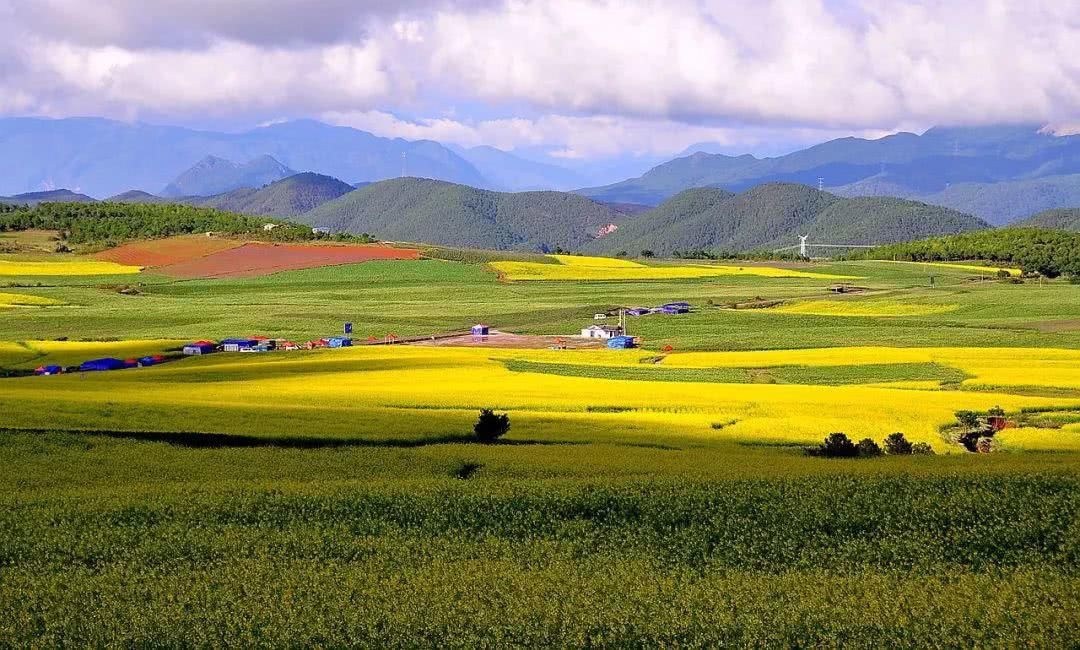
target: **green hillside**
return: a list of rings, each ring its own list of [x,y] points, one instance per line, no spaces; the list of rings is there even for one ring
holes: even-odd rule
[[[580,249],[593,240],[601,227],[625,221],[626,215],[589,199],[573,194],[547,191],[543,192],[501,193],[428,179],[402,178],[371,184],[325,204],[298,218],[306,223],[349,233],[369,233],[381,239],[421,242],[470,248],[538,250]]]
[[[333,177],[308,172],[293,175],[270,184],[258,190],[246,188],[213,197],[184,199],[185,201],[196,205],[245,214],[284,217],[293,217],[310,211],[327,202],[353,191],[353,187]]]
[[[34,206],[42,203],[55,202],[90,203],[95,202],[95,198],[65,189],[47,191],[25,193],[7,197],[0,197],[0,203]]]
[[[954,211],[913,201],[890,198],[867,198],[845,199],[802,185],[786,183],[772,183],[758,186],[739,194],[711,188],[701,188],[684,191],[652,210],[639,215],[612,233],[585,247],[591,252],[609,254],[650,250],[662,255],[701,250],[716,252],[742,251],[765,247],[781,247],[797,243],[799,234],[810,234],[812,242],[838,244],[869,244],[900,241],[983,228],[987,225],[977,218]]]
[[[957,260],[982,260],[1018,266],[1026,272],[1039,273],[1048,277],[1067,276],[1080,279],[1080,234],[1047,229],[1014,227],[973,232],[882,246],[857,254],[862,258],[934,262]]]
[[[1080,208],[1065,208],[1042,211],[1014,225],[1020,227],[1031,227],[1080,232]]]

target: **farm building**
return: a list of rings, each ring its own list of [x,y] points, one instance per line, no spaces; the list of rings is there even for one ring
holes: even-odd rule
[[[608,340],[623,334],[623,329],[620,327],[603,325],[593,325],[581,330],[581,336],[584,338],[601,339]]]
[[[107,371],[123,369],[125,365],[124,361],[113,358],[103,358],[83,362],[78,369],[83,372],[92,371]]]
[[[595,319],[593,320],[606,320],[608,316],[606,313],[595,313],[593,318]]]
[[[55,365],[49,365],[45,366],[42,366],[35,369],[35,375],[42,376],[48,376],[61,374],[65,371],[61,366]]]
[[[689,313],[689,308],[680,306],[672,305],[665,305],[655,309],[656,313],[669,314],[680,314]]]
[[[312,233],[316,235],[327,235],[331,234],[330,228],[326,227],[312,227]]]
[[[607,347],[613,349],[627,349],[635,347],[634,338],[629,336],[621,335],[610,338],[607,342]]]
[[[477,324],[471,327],[471,334],[474,336],[488,336],[490,332],[490,327],[485,324]]]
[[[189,356],[209,354],[213,353],[215,351],[216,347],[214,343],[209,341],[197,341],[184,346],[182,350],[183,354]]]
[[[250,339],[229,338],[231,339],[224,339],[221,343],[223,351],[228,352],[238,352],[255,348],[260,343],[256,340]]]

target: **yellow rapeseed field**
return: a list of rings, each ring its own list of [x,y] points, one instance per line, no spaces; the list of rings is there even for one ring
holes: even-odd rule
[[[625,260],[610,258],[557,255],[553,256],[560,264],[545,264],[530,262],[506,261],[494,262],[490,265],[510,281],[652,280],[689,279],[737,275],[779,278],[809,278],[827,280],[857,278],[846,276],[808,272],[791,269],[763,266],[735,266],[709,265],[651,266]]]
[[[386,435],[408,419],[421,427],[425,413],[446,413],[467,423],[478,408],[492,406],[512,412],[517,433],[527,438],[546,422],[600,441],[609,436],[688,437],[705,440],[811,444],[833,431],[879,439],[895,430],[947,452],[937,428],[952,421],[956,410],[1080,404],[1078,399],[1032,397],[995,392],[923,391],[913,400],[911,390],[888,387],[695,383],[604,379],[509,371],[499,360],[500,355],[539,361],[556,354],[570,361],[579,354],[573,351],[500,351],[460,348],[402,347],[361,347],[323,352],[261,355],[218,355],[145,370],[129,370],[95,375],[13,380],[0,383],[0,401],[20,426],[60,426],[62,408],[72,409],[83,422],[101,403],[116,408],[166,409],[175,415],[175,426],[220,427],[225,420],[233,427],[285,427],[290,431],[324,433],[344,426],[356,434]],[[698,353],[699,362],[713,355],[713,362],[758,366],[782,360],[772,352],[754,353]],[[842,350],[803,351],[804,359],[835,364],[870,356],[872,348],[856,348],[846,353]],[[1020,355],[1009,351],[981,350],[983,361],[1004,369]],[[227,414],[246,405],[272,404],[261,416],[228,420]],[[1029,367],[1054,363],[1054,355],[1073,351],[1027,351],[1034,354]],[[972,363],[974,350],[956,349],[939,355],[956,363]],[[897,351],[900,359],[937,359],[936,350]],[[630,356],[613,353],[611,359],[629,362]],[[887,362],[879,352],[873,363]],[[665,364],[686,355],[670,355]]]
[[[925,304],[885,300],[810,300],[786,304],[770,310],[762,310],[773,313],[781,313],[828,316],[872,317],[920,316],[946,313],[957,310],[958,305],[942,304]]]
[[[0,309],[8,307],[33,306],[52,306],[65,304],[60,301],[38,296],[12,293],[0,292]]]
[[[141,267],[124,265],[111,262],[76,258],[63,261],[42,261],[0,260],[0,276],[66,276],[135,274],[141,272]]]
[[[1018,428],[1002,430],[995,437],[995,441],[1005,449],[1034,450],[1042,451],[1061,450],[1080,451],[1080,429],[1072,426],[1067,426],[1060,429]]]

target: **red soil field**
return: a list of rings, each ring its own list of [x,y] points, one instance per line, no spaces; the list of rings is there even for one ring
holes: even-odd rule
[[[203,257],[160,267],[156,271],[169,276],[183,279],[229,277],[252,277],[290,270],[296,270],[377,260],[408,260],[419,259],[420,251],[411,249],[398,249],[376,245],[318,245],[249,243]]]
[[[241,246],[244,241],[205,237],[200,235],[175,237],[165,239],[133,242],[100,252],[93,256],[97,259],[135,266],[150,267],[172,265],[193,260]]]

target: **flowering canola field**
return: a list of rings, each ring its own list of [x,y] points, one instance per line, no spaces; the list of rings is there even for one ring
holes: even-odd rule
[[[78,258],[62,261],[50,261],[0,260],[0,276],[52,276],[117,275],[136,274],[141,271],[141,267],[85,258]]]
[[[528,438],[558,431],[596,442],[629,436],[681,438],[707,442],[802,444],[817,442],[832,430],[880,440],[893,431],[903,431],[911,440],[928,442],[942,452],[956,450],[941,440],[939,427],[952,421],[955,410],[985,410],[997,405],[1010,409],[1080,404],[1080,399],[1015,395],[1006,391],[923,391],[913,400],[911,386],[863,385],[745,384],[604,379],[507,370],[505,359],[639,365],[640,352],[491,350],[459,348],[365,347],[336,351],[265,355],[218,355],[147,369],[79,376],[11,380],[0,384],[0,398],[15,426],[62,426],[67,416],[72,426],[100,428],[143,424],[149,413],[169,413],[168,418],[155,417],[155,427],[254,434],[281,431],[307,435],[421,433],[436,421],[467,431],[478,407],[495,407],[512,412],[515,434]],[[1080,385],[1080,350],[919,349],[886,351],[875,347],[791,352],[709,353],[670,354],[661,364],[667,367],[764,367],[797,363],[815,365],[932,361],[953,365],[975,376],[970,380],[998,386],[1009,382],[998,376],[1017,364],[1028,375],[1023,384]],[[94,406],[109,403],[101,419],[93,420]],[[49,344],[54,353],[64,344]],[[130,413],[112,422],[117,413]]]
[[[23,294],[0,292],[0,309],[10,307],[33,306],[52,306],[65,304],[59,301],[43,297]]]
[[[794,269],[762,266],[691,265],[669,266],[652,266],[614,258],[554,255],[559,264],[549,264],[515,261],[499,261],[490,263],[507,280],[518,281],[657,280],[690,279],[724,276],[753,276],[773,278],[804,278],[828,280],[837,279],[857,279],[851,276],[807,272]]]
[[[897,301],[879,300],[875,301],[867,300],[854,301],[846,300],[808,300],[782,305],[769,311],[773,313],[783,313],[807,315],[866,317],[920,316],[947,313],[957,310],[958,305],[946,304],[925,304]]]

